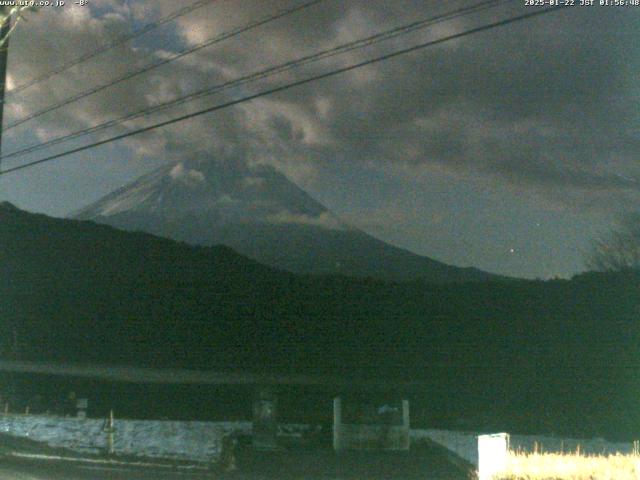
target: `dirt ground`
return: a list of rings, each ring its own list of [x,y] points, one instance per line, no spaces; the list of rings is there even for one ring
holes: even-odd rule
[[[471,476],[468,468],[452,464],[440,450],[432,448],[427,445],[422,444],[414,446],[409,452],[376,452],[354,451],[336,453],[330,448],[298,448],[272,452],[262,452],[247,448],[241,448],[237,453],[237,471],[223,473],[224,478],[243,480],[302,479],[343,480],[383,480],[399,479],[404,480],[468,480]]]

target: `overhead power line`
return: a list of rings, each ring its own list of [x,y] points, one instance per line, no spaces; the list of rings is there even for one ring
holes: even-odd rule
[[[159,128],[187,120],[202,115],[234,106],[239,104],[323,79],[331,77],[406,54],[449,41],[485,31],[566,8],[566,4],[555,7],[545,8],[476,27],[457,33],[402,49],[344,67],[272,88],[234,100],[223,103],[169,120],[158,123],[86,145],[72,149],[15,167],[0,171],[0,175],[3,175],[28,168],[116,141],[144,133]]]
[[[92,51],[75,58],[50,71],[32,79],[7,91],[8,94],[15,94],[63,72],[79,64],[83,63],[96,57],[101,54],[126,43],[176,19],[205,6],[219,0],[199,0],[192,4],[171,13],[155,22],[150,23],[135,31],[128,35],[116,39],[103,45]]]
[[[231,81],[205,88],[177,98],[130,113],[118,118],[90,127],[54,138],[48,141],[22,148],[0,157],[0,161],[9,158],[30,153],[58,144],[119,125],[131,120],[171,108],[245,84],[273,76],[300,66],[328,58],[362,48],[425,28],[441,22],[446,21],[494,7],[513,0],[486,0],[479,3],[434,16],[404,25],[360,39],[277,65]]]
[[[325,0],[311,0],[296,6],[281,10],[274,14],[263,17],[260,19],[232,30],[213,37],[199,44],[180,53],[171,55],[159,61],[125,74],[115,79],[103,84],[90,88],[57,103],[46,107],[27,116],[21,119],[8,124],[4,129],[5,132],[41,116],[69,105],[118,84],[131,79],[177,60],[195,52],[241,34],[247,31],[292,14],[320,3]]]

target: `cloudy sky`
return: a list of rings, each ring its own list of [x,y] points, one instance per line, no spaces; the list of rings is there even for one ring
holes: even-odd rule
[[[591,237],[607,230],[620,215],[640,210],[640,50],[636,33],[640,30],[640,7],[592,7],[573,7],[462,38],[153,131],[0,177],[0,197],[26,209],[63,217],[165,162],[196,157],[225,162],[272,164],[347,222],[391,243],[449,263],[523,277],[569,276],[583,269],[584,252]],[[2,149],[5,154],[169,100],[382,31],[481,2],[417,0],[326,0],[218,43],[17,126],[12,124],[77,94],[267,16],[301,4],[303,0],[212,0],[208,5],[6,99]],[[87,6],[48,7],[27,15],[11,39],[8,82],[10,89],[187,5],[170,0],[91,0]],[[265,78],[56,147],[2,161],[7,168],[119,133],[410,46],[534,10],[521,0],[513,0],[474,14],[448,20],[397,38]]]

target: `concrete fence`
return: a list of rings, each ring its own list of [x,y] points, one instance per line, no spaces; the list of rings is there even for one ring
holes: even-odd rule
[[[151,458],[163,458],[203,462],[212,462],[217,460],[221,452],[222,439],[231,432],[244,433],[251,433],[252,427],[251,422],[186,422],[172,421],[114,420],[111,441],[107,422],[102,419],[88,419],[68,418],[40,415],[0,415],[0,433],[31,439],[55,448],[63,448],[81,453],[95,454],[110,453]]]
[[[223,438],[231,433],[252,434],[252,422],[196,422],[125,420],[116,418],[113,423],[113,450],[114,454],[208,462],[216,461],[219,457]],[[505,433],[484,435],[474,432],[465,432],[429,429],[414,429],[409,431],[411,443],[427,440],[435,443],[477,468],[481,480],[487,479],[501,467],[508,451],[539,452],[557,453],[564,452],[574,452],[579,448],[580,452],[587,455],[627,454],[638,453],[640,444],[628,443],[618,443],[608,442],[603,439],[571,439],[543,436],[509,435]],[[103,419],[87,419],[69,418],[41,415],[0,415],[0,432],[41,442],[53,447],[60,447],[84,453],[105,453],[109,448],[108,423]],[[310,425],[279,425],[280,434],[294,435],[309,431]],[[398,438],[397,444],[404,445]]]

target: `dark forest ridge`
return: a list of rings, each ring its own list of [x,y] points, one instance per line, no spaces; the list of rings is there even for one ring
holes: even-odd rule
[[[335,374],[426,382],[423,394],[413,399],[434,416],[471,418],[484,425],[514,431],[514,425],[586,435],[604,431],[631,436],[640,423],[633,406],[637,400],[629,372],[637,368],[635,357],[640,338],[637,321],[640,310],[640,277],[637,273],[580,275],[571,280],[476,282],[442,285],[421,281],[395,283],[335,276],[299,276],[260,265],[225,247],[195,247],[141,233],[130,233],[90,222],[56,219],[24,212],[4,203],[0,207],[0,276],[10,281],[0,283],[0,314],[5,332],[16,331],[18,352],[10,334],[2,338],[3,357],[44,362],[84,363],[290,374]]]

